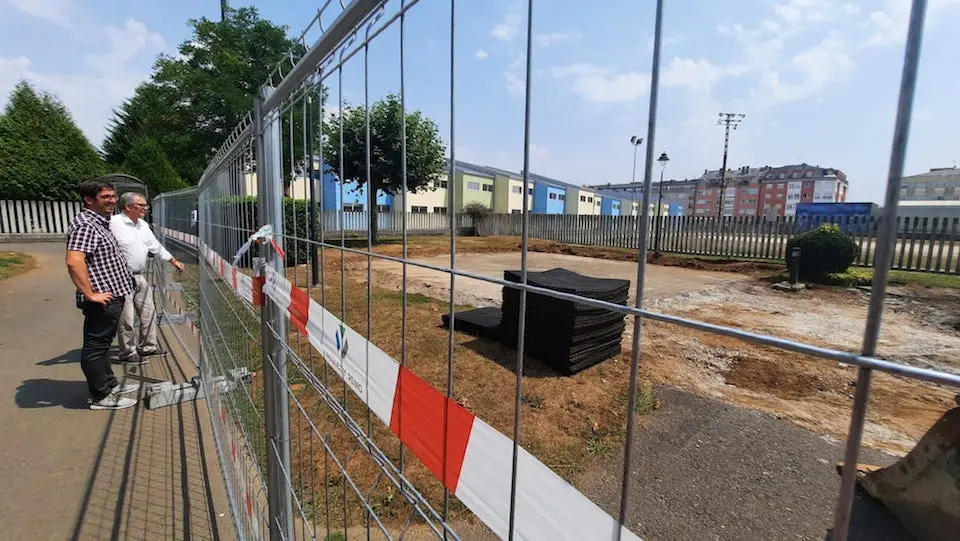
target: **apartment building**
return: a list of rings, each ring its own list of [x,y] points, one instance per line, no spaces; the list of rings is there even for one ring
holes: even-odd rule
[[[947,168],[932,168],[927,172],[903,177],[901,191],[899,197],[899,201],[960,201],[960,170],[955,166]]]
[[[848,186],[845,174],[838,169],[804,164],[774,167],[766,166],[756,168],[745,166],[728,172],[721,185],[720,170],[706,171],[696,182],[695,216],[716,216],[719,210],[723,216],[764,216],[769,218],[795,216],[797,202],[845,202]]]
[[[761,179],[761,188],[760,196],[762,203],[761,214],[768,217],[796,216],[797,203],[801,202],[836,203],[845,201],[848,190],[848,182],[845,174],[838,169],[804,164],[767,168]]]

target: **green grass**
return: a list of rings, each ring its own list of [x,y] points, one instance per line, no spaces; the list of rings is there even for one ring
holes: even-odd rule
[[[4,280],[22,274],[26,272],[34,267],[34,261],[31,256],[18,252],[0,251],[0,280]]]
[[[545,398],[541,395],[533,393],[529,394],[524,392],[521,396],[521,403],[528,406],[533,409],[538,409],[542,408],[545,402]]]
[[[922,287],[960,289],[960,275],[945,274],[891,270],[888,276],[888,285],[904,286],[913,285]],[[874,273],[873,269],[865,268],[850,268],[846,272],[829,275],[825,281],[826,285],[835,285],[851,287],[871,285]]]

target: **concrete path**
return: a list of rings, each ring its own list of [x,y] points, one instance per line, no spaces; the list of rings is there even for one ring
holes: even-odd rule
[[[0,538],[40,540],[89,539],[159,540],[176,539],[233,539],[233,529],[210,432],[208,414],[202,402],[150,411],[140,406],[116,412],[93,412],[86,408],[87,391],[79,365],[82,317],[73,304],[73,289],[63,265],[63,243],[3,244],[4,249],[31,253],[39,262],[38,269],[0,283],[0,470]],[[184,380],[192,375],[193,365],[181,366],[174,358],[183,358],[174,342],[162,340],[174,355],[126,375],[129,380]]]
[[[834,466],[844,456],[842,443],[832,442],[775,417],[660,385],[655,390],[662,407],[642,420],[636,431],[631,498],[628,519],[631,529],[646,540],[825,540],[832,524],[840,480]],[[848,539],[862,541],[910,541],[914,539],[884,506],[858,490]],[[597,504],[617,517],[622,474],[622,452],[617,452],[589,472],[578,486]],[[861,462],[886,466],[895,458],[866,448],[861,455]]]
[[[647,299],[666,297],[698,290],[709,286],[748,278],[736,274],[651,265],[647,265],[644,292]],[[634,304],[636,292],[637,264],[631,262],[600,260],[595,258],[558,254],[530,252],[528,256],[528,268],[534,272],[560,267],[588,276],[629,280],[631,284],[628,304]],[[456,269],[503,280],[503,270],[520,269],[521,254],[517,252],[487,254],[465,254],[456,256]],[[457,303],[479,306],[500,306],[502,285],[468,277],[457,276],[456,281]],[[450,277],[449,273],[408,265],[408,291],[442,299],[448,298]],[[394,262],[376,261],[374,268],[392,276],[398,285],[402,276],[402,265]],[[439,256],[415,260],[419,262],[439,267],[449,267],[449,256]]]

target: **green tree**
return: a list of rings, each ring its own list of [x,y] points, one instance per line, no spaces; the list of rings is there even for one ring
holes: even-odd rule
[[[151,196],[188,187],[186,183],[179,177],[167,157],[162,147],[154,139],[142,137],[132,142],[131,148],[126,154],[125,160],[121,167],[126,172],[138,178],[146,184]]]
[[[404,189],[402,142],[403,114],[400,101],[396,95],[390,94],[370,107],[369,121],[370,135],[370,176],[367,175],[366,107],[349,107],[329,119],[324,128],[325,136],[324,158],[336,175],[340,175],[340,159],[344,160],[341,180],[366,187],[370,220],[371,242],[378,243],[376,202],[377,192],[383,192],[394,195],[402,193]],[[406,188],[413,193],[434,189],[445,170],[445,149],[434,121],[422,115],[420,111],[406,113]],[[340,128],[341,120],[343,125],[343,153],[340,144]]]
[[[156,62],[151,80],[140,86],[133,97],[116,111],[102,148],[108,163],[122,164],[135,141],[142,136],[152,138],[160,144],[179,176],[193,185],[198,181],[210,158],[234,128],[252,108],[255,96],[274,68],[291,50],[297,55],[303,48],[287,37],[287,27],[275,25],[261,18],[255,8],[231,9],[224,21],[214,21],[204,18],[189,21],[193,35],[179,46],[177,56],[161,55]]]
[[[14,87],[0,121],[0,199],[71,200],[76,198],[75,187],[80,181],[102,174],[105,166],[99,154],[75,123],[65,106],[53,95],[37,91],[27,82],[22,81]]]

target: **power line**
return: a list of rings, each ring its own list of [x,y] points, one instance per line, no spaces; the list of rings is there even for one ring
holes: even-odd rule
[[[722,208],[725,195],[725,187],[729,138],[731,128],[735,131],[746,115],[742,113],[719,113],[718,125],[725,126],[725,133],[720,184],[720,195],[718,198],[718,217],[722,217]]]

